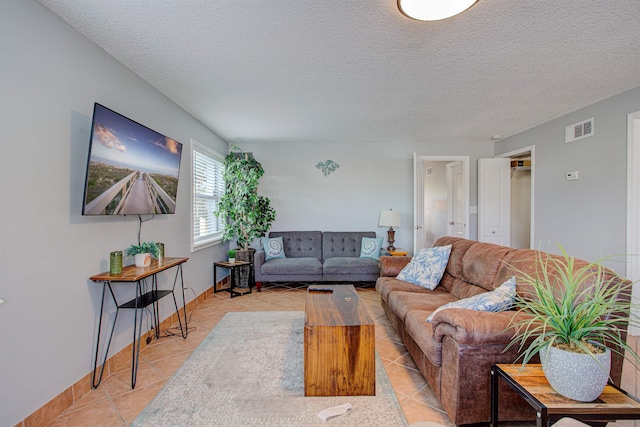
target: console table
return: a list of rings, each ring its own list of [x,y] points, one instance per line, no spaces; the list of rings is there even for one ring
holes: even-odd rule
[[[131,387],[135,388],[139,358],[142,326],[142,312],[138,318],[138,311],[152,304],[153,323],[152,327],[155,331],[155,337],[159,338],[160,334],[159,327],[159,315],[158,300],[167,295],[172,295],[180,327],[182,337],[186,338],[188,334],[186,306],[182,268],[182,264],[187,262],[189,258],[173,258],[165,257],[159,262],[154,258],[149,267],[137,267],[133,265],[125,266],[120,274],[112,274],[106,272],[90,277],[93,282],[101,282],[103,286],[92,379],[92,385],[95,389],[101,382],[118,316],[120,309],[134,309],[134,326],[133,330]],[[103,315],[107,288],[116,307],[116,311],[106,347],[100,370],[98,375],[98,363]],[[111,284],[116,282],[122,282],[130,284],[135,283],[136,298],[124,303],[118,303]],[[172,289],[166,290],[158,290],[157,279],[157,274],[176,266],[176,270]],[[184,319],[184,326],[180,317],[175,291],[179,276],[182,295],[182,304]],[[150,287],[146,282],[146,278],[152,278]]]
[[[498,427],[498,379],[503,380],[525,400],[536,412],[536,419],[537,427],[548,427],[552,420],[568,417],[583,421],[598,421],[624,419],[640,419],[640,401],[625,392],[615,385],[609,383],[599,398],[592,402],[581,402],[562,396],[553,390],[547,380],[540,364],[528,364],[523,367],[521,364],[493,364],[491,368],[491,427]]]

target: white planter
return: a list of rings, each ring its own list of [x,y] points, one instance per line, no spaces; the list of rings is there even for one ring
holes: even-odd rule
[[[151,254],[149,253],[144,253],[140,254],[135,254],[134,257],[134,262],[136,267],[146,267],[150,266],[151,262]]]
[[[235,258],[229,258],[229,261],[228,262],[232,264],[236,263],[235,262]]]
[[[605,388],[609,377],[611,362],[611,352],[608,348],[604,353],[593,355],[571,352],[550,346],[540,351],[540,358],[545,376],[554,390],[565,397],[584,402],[590,402],[598,398]]]

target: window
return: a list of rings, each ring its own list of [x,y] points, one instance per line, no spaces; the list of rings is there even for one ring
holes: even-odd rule
[[[194,251],[221,242],[224,229],[224,222],[222,218],[218,219],[214,213],[218,208],[218,204],[224,193],[223,171],[224,167],[224,158],[209,148],[191,139],[192,163],[192,237],[191,250]]]

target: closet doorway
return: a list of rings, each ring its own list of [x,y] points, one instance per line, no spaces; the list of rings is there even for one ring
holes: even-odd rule
[[[496,156],[502,158],[509,158],[511,162],[510,173],[510,247],[521,249],[535,248],[534,233],[534,194],[535,172],[535,146],[524,147],[524,148]]]

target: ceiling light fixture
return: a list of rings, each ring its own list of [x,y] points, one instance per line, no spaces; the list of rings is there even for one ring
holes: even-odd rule
[[[398,0],[398,7],[401,12],[408,17],[413,19],[425,21],[432,21],[445,19],[458,14],[466,10],[475,4],[479,0]]]

